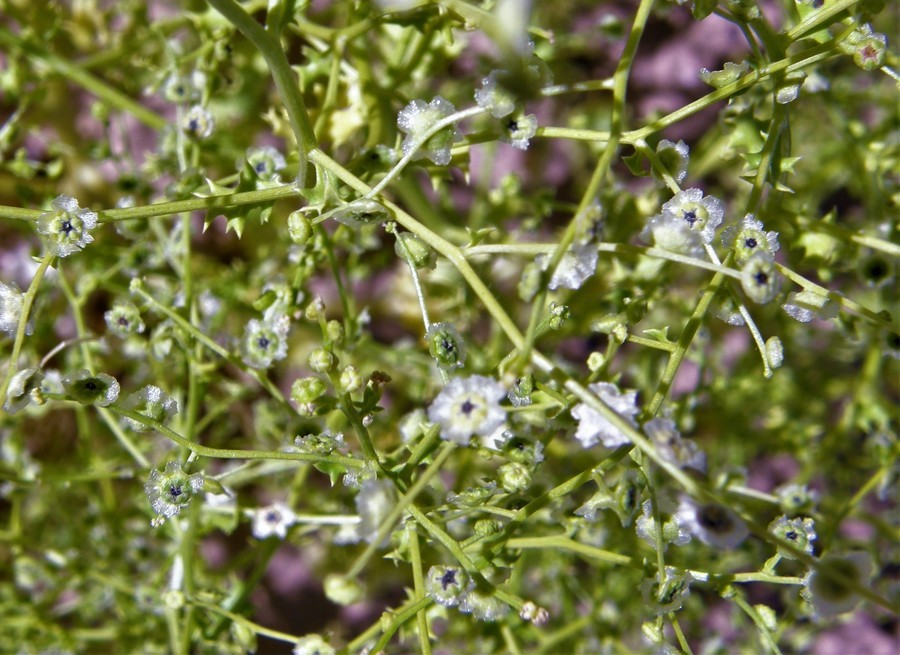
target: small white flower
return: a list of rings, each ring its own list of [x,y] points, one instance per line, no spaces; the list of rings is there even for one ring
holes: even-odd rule
[[[387,480],[368,479],[363,482],[355,499],[356,510],[360,517],[360,521],[356,527],[359,538],[371,543],[376,539],[379,528],[396,503],[396,490],[393,484]],[[388,543],[389,534],[382,542],[382,547]]]
[[[15,283],[5,284],[0,281],[0,332],[5,332],[11,336],[15,335],[18,329],[18,325],[21,318],[24,299],[24,295]],[[26,328],[26,334],[31,335],[33,331],[33,321],[28,321]]]
[[[602,441],[607,448],[615,448],[632,442],[625,434],[594,409],[586,404],[582,403],[577,405],[571,410],[571,414],[578,422],[575,438],[580,442],[584,448],[590,448]],[[638,413],[637,400],[637,391],[621,392],[615,385],[608,383],[594,383],[589,386],[590,390],[594,392],[601,401],[620,416],[628,424],[636,427],[634,416]]]
[[[164,423],[178,412],[178,403],[160,388],[154,385],[146,385],[139,390],[129,395],[122,405],[124,409],[133,411],[153,421]],[[146,432],[150,430],[150,426],[137,419],[126,417],[123,420],[125,425],[138,432]]]
[[[818,538],[812,518],[794,518],[790,519],[786,516],[781,516],[769,525],[769,531],[779,539],[810,555],[813,553],[813,542]],[[788,549],[779,548],[779,554],[788,559],[796,559],[796,555]]]
[[[398,126],[407,135],[402,144],[404,156],[418,151],[420,157],[426,157],[438,165],[447,165],[451,161],[451,145],[463,138],[456,126],[448,126],[430,137],[424,138],[425,134],[439,121],[451,115],[456,111],[454,106],[441,96],[437,96],[429,103],[419,100],[413,100],[398,114]]]
[[[686,223],[692,231],[698,232],[703,242],[708,244],[712,243],[716,230],[724,218],[724,205],[720,200],[712,196],[704,196],[701,189],[692,188],[680,192],[662,206],[662,216]]]
[[[252,533],[254,537],[261,540],[273,536],[285,539],[289,528],[296,523],[296,515],[285,505],[281,503],[275,503],[269,506],[256,509],[253,516]]]
[[[506,397],[506,390],[494,379],[483,376],[476,375],[464,378],[460,377],[452,379],[434,400],[428,409],[428,417],[431,422],[441,424],[441,438],[464,446],[468,445],[472,435],[489,435],[505,421],[506,414],[499,402]]]
[[[549,289],[555,290],[561,287],[572,289],[579,289],[585,280],[595,273],[598,259],[598,251],[596,245],[589,244],[573,245],[563,256],[548,285]],[[545,270],[551,259],[550,255],[539,255],[536,259],[537,263]]]
[[[269,146],[264,147],[248,149],[246,156],[246,163],[253,172],[260,180],[276,182],[280,181],[277,172],[285,168],[286,164],[284,156],[277,150],[273,147]]]
[[[169,461],[163,472],[153,469],[144,488],[156,516],[151,524],[155,526],[159,526],[168,519],[177,515],[204,486],[204,479],[202,473],[187,474],[178,461]]]
[[[684,523],[684,517],[675,511],[674,502],[665,496],[660,496],[658,500],[662,531],[662,541],[665,547],[669,542],[679,547],[690,543],[691,537],[689,526]],[[653,508],[651,500],[645,500],[642,504],[642,512],[635,522],[636,535],[655,549],[657,545],[657,523],[653,514]]]
[[[852,610],[858,605],[861,599],[855,592],[840,580],[828,576],[827,569],[864,585],[872,577],[873,565],[871,556],[865,551],[855,551],[842,556],[832,554],[822,558],[818,567],[809,575],[807,588],[804,593],[812,603],[817,619],[829,619]]]
[[[654,418],[644,424],[643,428],[645,433],[656,446],[660,454],[667,460],[683,468],[691,468],[706,473],[706,454],[692,441],[683,440],[672,419]]]
[[[251,319],[246,326],[241,345],[243,361],[249,366],[256,369],[267,369],[276,360],[284,359],[287,354],[287,335],[290,327],[289,318],[285,315],[278,315],[263,320]]]
[[[642,240],[665,250],[692,257],[699,257],[703,254],[702,242],[699,233],[692,230],[688,223],[663,215],[657,215],[650,219],[641,234]]]
[[[498,85],[498,78],[508,76],[507,71],[493,70],[482,82],[482,87],[475,91],[475,99],[478,106],[490,112],[492,116],[499,119],[511,114],[515,108],[515,99],[502,85]]]
[[[743,520],[729,508],[715,504],[699,504],[690,499],[685,497],[681,502],[675,515],[677,522],[686,526],[690,533],[700,539],[703,543],[717,548],[730,549],[736,548],[748,537],[749,531]]]
[[[46,237],[47,247],[50,253],[60,257],[65,257],[81,250],[94,239],[89,232],[98,225],[98,216],[95,212],[81,208],[76,199],[61,194],[51,202],[52,210],[41,214],[37,222],[37,231]]]
[[[781,289],[781,279],[772,256],[763,251],[757,251],[746,260],[741,270],[741,284],[744,291],[750,299],[759,304],[764,304],[774,299]]]
[[[215,126],[215,122],[212,113],[207,109],[200,105],[194,105],[184,114],[181,124],[182,131],[190,137],[202,140],[208,138],[212,133]]]
[[[529,114],[506,119],[503,124],[503,131],[500,137],[501,142],[508,144],[517,149],[523,151],[528,149],[530,143],[530,139],[536,135],[538,125],[537,118],[534,114]]]
[[[721,241],[726,248],[734,248],[736,263],[741,264],[756,252],[763,251],[773,256],[779,249],[778,233],[774,231],[766,231],[762,222],[755,218],[753,214],[747,214],[738,225],[731,225],[723,230]]]

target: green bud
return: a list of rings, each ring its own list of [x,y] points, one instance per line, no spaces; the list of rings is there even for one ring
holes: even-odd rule
[[[325,578],[324,585],[324,591],[327,598],[338,605],[345,606],[356,603],[363,599],[364,595],[364,587],[357,581],[339,574],[330,574]]]
[[[429,326],[425,336],[431,356],[436,360],[437,364],[441,369],[450,370],[463,366],[466,358],[466,354],[463,340],[452,323],[435,323]]]
[[[482,537],[486,537],[495,534],[499,531],[500,527],[497,521],[493,519],[481,519],[476,522],[474,528],[475,534]]]
[[[525,490],[531,484],[531,474],[528,467],[518,462],[510,462],[500,467],[498,471],[498,480],[502,488],[509,493],[514,493]]]
[[[335,362],[335,358],[333,354],[324,348],[317,348],[310,353],[308,360],[308,364],[313,371],[321,373],[326,373],[331,370]]]
[[[339,343],[343,340],[344,334],[343,326],[337,320],[331,320],[326,323],[325,332],[325,336],[328,342],[334,344]]]
[[[339,380],[340,390],[346,393],[352,393],[359,390],[363,385],[363,379],[356,367],[349,365],[341,373]]]
[[[305,311],[306,318],[312,321],[324,320],[325,316],[325,304],[321,297],[316,296],[308,305]]]
[[[327,387],[324,381],[315,377],[299,378],[293,382],[291,389],[291,397],[296,403],[301,404],[311,403],[318,399],[326,392]]]
[[[435,265],[435,256],[433,250],[423,241],[417,236],[411,233],[405,232],[397,233],[397,240],[395,243],[395,253],[402,259],[407,262],[415,268],[422,268],[433,269]]]
[[[289,236],[294,243],[298,245],[305,245],[311,239],[313,232],[311,223],[305,215],[302,210],[297,210],[288,215],[288,232]]]

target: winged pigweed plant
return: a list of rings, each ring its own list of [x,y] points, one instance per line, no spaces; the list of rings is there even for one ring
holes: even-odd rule
[[[897,417],[900,346],[896,294],[898,189],[897,58],[887,38],[897,11],[881,0],[720,0],[619,2],[189,0],[55,3],[0,1],[0,563],[0,649],[4,652],[166,653],[674,653],[887,651],[897,627]]]

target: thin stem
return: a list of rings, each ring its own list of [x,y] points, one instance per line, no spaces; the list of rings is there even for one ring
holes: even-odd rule
[[[209,4],[227,19],[252,42],[266,60],[280,94],[290,121],[299,151],[299,165],[297,183],[300,188],[307,186],[307,166],[308,154],[316,145],[316,138],[295,75],[288,62],[285,53],[278,40],[277,35],[272,35],[262,27],[234,0],[207,0]]]
[[[49,251],[44,256],[22,300],[21,312],[5,377],[0,387],[0,409],[5,402],[10,382],[17,370],[19,358],[26,333],[32,307],[41,283],[47,270],[55,257]],[[2,410],[5,414],[7,410]]]

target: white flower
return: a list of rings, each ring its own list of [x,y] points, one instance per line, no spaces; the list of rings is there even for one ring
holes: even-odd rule
[[[692,468],[701,472],[706,472],[706,456],[693,441],[683,440],[672,419],[654,418],[644,424],[643,428],[645,433],[656,446],[663,458],[683,468]]]
[[[864,585],[870,579],[873,571],[873,563],[870,555],[863,551],[855,551],[842,556],[833,554],[822,558],[817,568],[809,575],[807,588],[805,594],[813,605],[817,619],[828,619],[853,610],[860,601],[860,597],[843,581],[830,577],[826,571],[831,571]]]
[[[11,336],[16,334],[22,313],[24,299],[24,295],[15,283],[5,284],[0,281],[0,332],[5,332]],[[26,326],[26,334],[29,335],[33,333],[33,322],[29,321]]]
[[[278,315],[263,320],[251,319],[247,324],[241,344],[243,361],[249,366],[256,369],[264,369],[270,367],[275,360],[285,359],[287,352],[287,335],[290,327],[288,317],[284,315]]]
[[[741,221],[739,225],[732,225],[723,230],[721,241],[724,246],[735,250],[735,262],[741,264],[749,258],[754,252],[763,251],[772,256],[779,248],[778,233],[774,231],[766,232],[762,222],[755,218],[753,214],[747,214]]]
[[[584,448],[590,448],[602,441],[607,448],[615,448],[631,442],[629,438],[618,428],[606,419],[596,410],[586,404],[582,403],[577,405],[571,410],[571,414],[578,422],[575,438],[580,442]],[[620,416],[628,424],[636,427],[634,416],[638,413],[637,400],[637,391],[621,392],[615,385],[608,383],[594,383],[589,386],[590,390],[594,392],[601,401]]]
[[[502,85],[498,85],[498,78],[510,75],[506,71],[495,70],[482,80],[482,87],[475,91],[475,100],[479,107],[489,111],[494,118],[502,118],[512,113],[515,108],[515,101],[513,97]]]
[[[164,423],[178,412],[178,403],[160,388],[154,385],[146,385],[139,390],[129,395],[122,405],[124,409],[132,411],[159,423]],[[138,419],[124,417],[124,424],[134,430],[140,432],[147,432],[152,428]]]
[[[659,496],[658,500],[662,531],[662,541],[664,548],[669,542],[681,547],[691,542],[691,533],[688,526],[684,523],[684,517],[675,511],[674,502],[665,496]],[[657,523],[653,514],[652,502],[648,499],[642,503],[642,514],[636,519],[635,526],[636,534],[653,548],[657,548]],[[664,516],[669,516],[668,520]]]
[[[275,503],[269,506],[256,509],[253,516],[252,534],[256,538],[261,540],[272,536],[276,536],[282,539],[286,538],[288,529],[296,523],[296,515],[285,505],[281,503]]]
[[[813,543],[817,538],[813,518],[794,518],[790,519],[786,516],[780,516],[769,525],[769,531],[779,539],[810,555],[813,553]],[[788,549],[779,548],[779,554],[788,559],[796,559],[796,555]]]
[[[426,157],[438,165],[446,165],[450,162],[452,144],[462,139],[462,135],[455,126],[449,126],[440,130],[430,137],[425,138],[425,134],[439,121],[451,115],[456,111],[454,106],[441,96],[437,96],[429,103],[419,100],[413,100],[398,114],[398,126],[407,135],[402,144],[402,149],[405,156],[417,151],[421,157]]]
[[[528,149],[531,140],[536,134],[538,125],[537,118],[533,113],[515,118],[509,117],[503,124],[503,131],[500,137],[501,141],[510,145],[515,148],[523,151]]]
[[[193,105],[185,114],[181,123],[181,128],[184,133],[191,137],[202,140],[208,138],[212,133],[215,126],[215,122],[213,116],[209,110],[199,105]]]
[[[94,239],[89,232],[98,225],[98,216],[95,212],[81,208],[76,199],[61,194],[51,202],[52,211],[45,212],[40,215],[37,222],[37,231],[46,237],[47,247],[50,253],[60,257],[65,257],[81,250]]]
[[[704,543],[710,546],[726,549],[734,549],[745,540],[749,534],[749,530],[743,520],[729,508],[715,504],[699,504],[686,497],[682,499],[674,518],[678,523],[684,525],[691,534],[697,537]]]
[[[757,251],[746,260],[741,270],[741,284],[744,291],[750,299],[759,304],[764,304],[775,298],[781,288],[781,280],[772,256],[763,251]]]
[[[572,289],[578,289],[586,279],[593,275],[596,270],[598,258],[598,251],[595,245],[589,243],[581,245],[573,245],[563,256],[548,285],[549,289],[555,290],[561,287]],[[550,255],[539,255],[536,259],[537,263],[545,270],[551,259]]]
[[[246,162],[249,167],[258,178],[265,181],[279,182],[280,180],[277,173],[284,168],[286,164],[284,156],[277,150],[273,147],[269,146],[248,149],[246,156]]]
[[[144,488],[156,516],[151,524],[158,527],[167,519],[177,516],[189,502],[204,486],[204,479],[202,473],[187,474],[178,461],[169,461],[163,472],[153,469]]]
[[[704,196],[701,189],[692,188],[680,192],[662,206],[662,217],[677,221],[681,221],[687,224],[691,230],[699,233],[703,242],[708,244],[712,243],[716,230],[724,218],[724,204],[718,199],[711,196]]]
[[[428,417],[431,422],[441,424],[441,438],[464,446],[468,445],[472,435],[489,435],[505,421],[506,413],[499,403],[506,395],[506,390],[494,379],[483,376],[476,375],[468,377],[452,379],[434,400],[428,409]]]
[[[658,215],[651,218],[641,234],[641,238],[647,243],[651,243],[662,249],[688,256],[695,257],[702,255],[703,251],[700,234],[692,229],[687,222],[673,219],[664,215]]]
[[[374,542],[379,528],[395,504],[396,500],[396,490],[392,483],[387,480],[368,479],[363,482],[355,499],[355,504],[360,520],[356,527],[359,537],[370,543]],[[382,547],[388,543],[389,534],[382,542]]]

